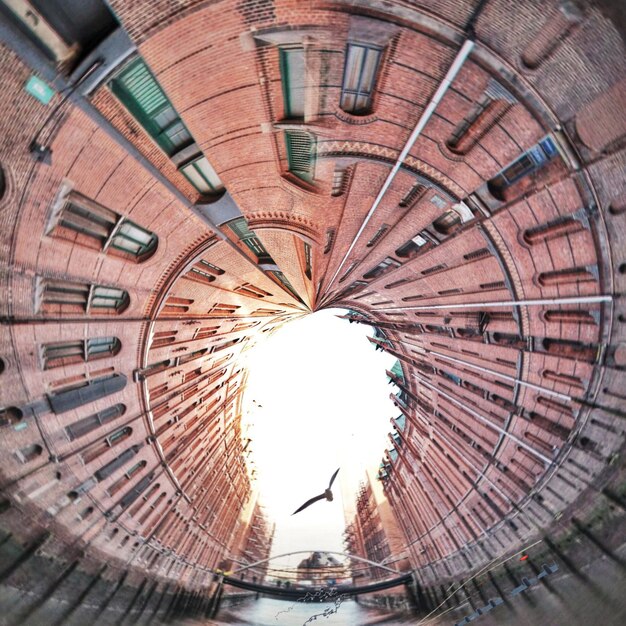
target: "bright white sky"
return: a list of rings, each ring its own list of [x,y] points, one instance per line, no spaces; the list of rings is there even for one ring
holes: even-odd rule
[[[352,510],[356,490],[368,467],[374,475],[389,443],[387,436],[391,429],[390,419],[398,414],[388,395],[397,389],[388,383],[385,370],[391,368],[396,358],[376,349],[366,338],[374,333],[371,327],[338,319],[343,310],[331,309],[320,311],[289,323],[247,353],[249,377],[243,400],[243,432],[252,438],[252,455],[257,471],[257,483],[268,517],[277,524],[272,553],[277,555],[294,551],[332,550],[342,552],[345,523],[342,496],[347,499],[346,505]],[[337,467],[341,468],[333,487],[334,502],[320,501],[292,517],[292,513],[308,499],[323,492]],[[293,567],[306,556],[300,555],[280,562]]]

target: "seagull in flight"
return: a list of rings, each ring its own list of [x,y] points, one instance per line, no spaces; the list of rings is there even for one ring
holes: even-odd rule
[[[338,468],[334,473],[331,478],[328,487],[325,492],[317,496],[312,498],[306,502],[295,511],[292,515],[294,515],[310,506],[312,504],[320,500],[325,499],[329,501],[333,501],[333,495],[331,489],[333,483],[338,473],[340,468]]]

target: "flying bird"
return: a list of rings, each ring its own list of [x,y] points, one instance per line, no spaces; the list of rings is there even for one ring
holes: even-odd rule
[[[331,489],[333,483],[338,473],[340,468],[338,468],[334,473],[331,478],[328,487],[325,492],[317,496],[312,498],[306,502],[295,511],[292,515],[294,515],[303,510],[312,504],[316,502],[325,498],[329,501],[333,501],[333,495]]]

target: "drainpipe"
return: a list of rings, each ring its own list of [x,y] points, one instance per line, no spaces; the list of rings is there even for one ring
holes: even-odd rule
[[[529,306],[562,305],[569,304],[591,304],[609,302],[613,299],[611,295],[599,295],[597,296],[565,297],[563,298],[541,299],[517,300],[482,302],[473,302],[457,304],[425,305],[418,306],[398,307],[387,308],[378,310],[385,311],[429,310],[446,309],[464,309],[471,308]]]
[[[380,203],[413,146],[425,127],[439,103],[460,70],[475,44],[472,39],[467,39],[462,46],[445,76],[423,112],[377,196],[349,248],[328,284],[327,291],[332,285]]]

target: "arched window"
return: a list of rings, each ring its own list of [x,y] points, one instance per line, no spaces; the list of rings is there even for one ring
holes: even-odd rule
[[[127,380],[125,376],[121,374],[114,374],[97,378],[47,395],[51,410],[56,414],[62,413],[92,402],[122,390],[127,385]]]
[[[92,462],[109,449],[130,437],[133,431],[131,427],[124,427],[112,433],[103,440],[90,446],[81,455],[84,463],[87,464]],[[134,446],[131,450],[136,448],[137,451],[139,446]]]
[[[153,255],[158,245],[158,237],[153,233],[141,227],[132,221],[75,191],[63,188],[56,204],[60,207],[56,216],[56,225],[52,231],[53,235],[109,253],[115,251],[124,256],[137,262],[143,262]]]
[[[136,455],[139,450],[139,446],[135,445],[130,448],[108,463],[95,472],[94,476],[97,481],[100,482],[112,475],[115,471],[121,467]],[[110,436],[106,441],[118,435],[118,439],[113,443],[109,443],[109,446],[112,446],[131,435],[132,429],[127,427]]]
[[[87,434],[92,431],[124,414],[126,410],[126,406],[120,403],[77,421],[66,427],[66,432],[70,440],[74,440]]]
[[[44,365],[44,369],[50,369],[56,367],[69,365],[74,363],[87,362],[115,355],[121,350],[121,341],[116,337],[99,337],[89,339],[69,342],[57,343],[48,343],[42,345],[42,356]]]
[[[35,459],[40,456],[43,452],[43,447],[38,444],[32,444],[27,446],[20,449],[15,453],[18,459],[23,463],[27,463]]]
[[[126,291],[113,287],[63,281],[39,277],[38,284],[39,308],[41,313],[90,313],[100,315],[107,311],[117,314],[121,313],[128,307],[130,300],[129,295]]]
[[[366,115],[370,113],[378,69],[383,51],[380,47],[362,43],[348,43],[345,55],[345,61],[340,104],[341,109],[353,115]]]

